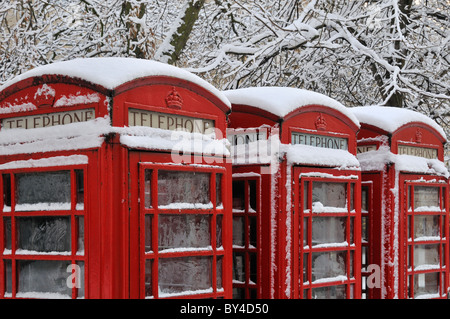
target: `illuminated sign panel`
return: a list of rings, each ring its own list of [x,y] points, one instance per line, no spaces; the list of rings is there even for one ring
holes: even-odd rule
[[[291,137],[291,142],[294,146],[294,144],[299,144],[312,146],[325,148],[345,150],[348,150],[348,139],[340,137],[330,136],[296,132],[292,132]]]

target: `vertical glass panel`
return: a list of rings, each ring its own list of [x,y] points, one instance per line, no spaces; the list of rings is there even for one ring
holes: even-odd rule
[[[440,211],[439,192],[439,187],[415,186],[414,189],[414,212],[423,211]]]
[[[172,208],[176,209],[181,208],[191,208],[195,209],[208,208],[212,208],[210,197],[210,173],[196,172],[170,171],[158,170],[158,206],[161,208]],[[209,204],[206,207],[205,204]]]
[[[320,212],[324,209],[335,208],[347,208],[347,184],[345,183],[318,182],[313,182],[312,198],[313,206],[313,211]]]
[[[18,249],[40,252],[71,252],[71,225],[70,216],[35,216],[33,217],[17,217],[18,241]]]
[[[257,282],[257,257],[256,253],[249,253],[249,258],[250,266],[249,264],[250,272],[250,283],[252,284],[256,284]]]
[[[245,253],[237,252],[233,252],[233,280],[241,283],[245,283]]]
[[[84,217],[82,216],[77,216],[78,233],[77,252],[80,254],[84,254],[85,247],[84,246]]]
[[[144,239],[145,243],[145,252],[150,252],[153,250],[152,245],[152,226],[153,216],[151,215],[145,215],[144,219],[145,219]]]
[[[346,241],[346,230],[347,228],[346,217],[312,217],[312,230],[311,234],[312,238],[312,245],[314,246],[323,244],[338,243],[342,243]]]
[[[217,248],[222,247],[222,225],[223,215],[219,214],[217,214],[216,217],[216,246]]]
[[[222,198],[222,174],[216,174],[216,207],[219,208],[223,207]]]
[[[6,217],[3,219],[4,233],[4,243],[5,247],[4,248],[11,251],[12,249],[12,240],[11,233],[12,235],[11,226],[11,219],[10,217]]]
[[[76,209],[79,210],[83,210],[84,208],[84,171],[82,170],[75,170],[76,182]]]
[[[152,270],[153,260],[149,259],[148,259],[146,260],[145,261],[145,297],[149,297],[153,296],[152,276]]]
[[[3,211],[6,212],[10,212],[11,210],[11,178],[10,174],[4,174],[2,175],[3,183]]]
[[[415,271],[423,268],[429,268],[429,266],[440,266],[439,248],[439,244],[430,244],[428,245],[414,245],[414,261]]]
[[[412,205],[413,199],[412,199],[413,197],[412,186],[408,186],[407,203],[408,211],[411,211],[412,209]]]
[[[365,245],[361,247],[361,259],[362,265],[361,263],[362,268],[366,268],[368,265],[368,247]]]
[[[312,299],[345,299],[346,297],[346,286],[344,285],[338,285],[336,286],[331,286],[311,289],[312,297]]]
[[[158,245],[160,250],[175,248],[180,248],[193,247],[197,248],[202,247],[207,247],[211,245],[211,215],[199,215],[189,214],[173,215],[160,214],[158,218]]]
[[[350,224],[349,237],[349,243],[350,245],[354,244],[354,217],[351,217],[349,220]]]
[[[249,228],[249,247],[252,248],[256,248],[257,246],[257,218],[253,216],[249,217],[248,216]]]
[[[428,240],[426,239],[439,240],[440,238],[440,230],[439,215],[415,215],[414,218],[414,238],[417,240]]]
[[[362,186],[361,191],[361,209],[362,213],[367,213],[369,209],[368,203],[369,203],[368,197],[369,195],[369,187],[366,186]]]
[[[233,288],[233,299],[245,299],[245,289],[243,288]]]
[[[69,210],[71,201],[71,184],[70,171],[57,171],[55,172],[21,173],[16,175],[16,211],[37,210]]]
[[[309,199],[308,201],[309,195],[309,183],[311,183],[307,181],[303,183],[303,200],[299,202],[303,202],[303,210],[305,211],[309,209],[311,209],[311,207],[309,207]]]
[[[303,247],[304,247],[308,246],[309,230],[309,218],[303,218]]]
[[[432,273],[418,274],[414,275],[414,298],[430,298],[437,297],[439,293],[439,274],[437,271],[436,273]]]
[[[217,256],[216,265],[216,285],[218,290],[223,288],[222,270],[223,264],[223,257],[221,256]]]
[[[350,211],[353,211],[355,209],[354,200],[354,191],[355,185],[356,184],[352,183],[350,185]]]
[[[193,292],[201,290],[207,292],[212,292],[212,257],[208,256],[202,256],[194,257],[190,256],[190,257],[166,258],[159,258],[158,275],[159,295],[162,297],[167,294],[181,294],[185,292]]]
[[[85,297],[85,280],[84,282],[85,276],[85,266],[84,261],[78,261],[76,262],[78,274],[77,275],[78,284],[77,285],[77,298],[81,298],[80,299]]]
[[[312,253],[312,281],[323,279],[338,280],[347,279],[346,264],[346,251],[332,251],[330,252],[324,252]],[[345,275],[345,278],[341,277]]]
[[[245,211],[245,181],[238,180],[240,181],[233,181],[232,186],[233,186],[232,190],[233,204],[233,210]]]
[[[5,294],[8,296],[12,296],[12,261],[10,260],[4,260],[5,273],[4,276],[6,285],[5,286]]]
[[[256,185],[256,181],[254,180],[248,180],[249,192],[249,212],[256,212],[257,208],[257,200]]]
[[[238,216],[233,216],[233,246],[241,247],[241,248],[245,247],[245,231],[244,229],[245,225],[244,221],[244,217]]]
[[[152,207],[151,198],[151,181],[152,171],[150,170],[145,170],[144,185],[144,204],[146,208],[150,208]]]
[[[18,297],[36,297],[41,298],[66,297],[71,298],[72,294],[71,285],[68,285],[67,281],[71,273],[67,271],[68,267],[72,263],[69,261],[41,260],[17,260],[18,270]]]
[[[366,216],[362,216],[361,219],[362,231],[361,229],[362,241],[363,243],[367,243],[368,241],[368,217]]]
[[[309,282],[308,276],[309,272],[309,266],[308,261],[309,263],[308,256],[309,258],[309,253],[304,253],[303,256],[303,282],[304,284]]]

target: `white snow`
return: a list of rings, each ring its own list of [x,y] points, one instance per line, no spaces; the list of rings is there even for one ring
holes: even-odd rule
[[[446,140],[447,140],[444,130],[432,119],[420,113],[408,109],[393,107],[371,106],[365,106],[361,107],[354,107],[350,109],[360,122],[378,127],[391,134],[404,125],[415,122],[419,122],[432,127]]]
[[[70,94],[69,96],[65,96],[65,95],[61,96],[54,104],[54,107],[63,107],[81,104],[85,104],[96,103],[100,101],[100,95],[96,93],[91,93],[93,94],[81,95],[78,94],[74,95]]]
[[[22,74],[5,83],[0,88],[0,92],[14,84],[25,79],[46,75],[59,75],[77,78],[102,86],[107,89],[112,90],[125,83],[139,78],[153,76],[165,76],[179,78],[194,83],[207,90],[216,96],[226,105],[230,107],[230,103],[223,93],[207,82],[196,75],[180,68],[159,62],[141,59],[116,57],[106,57],[102,58],[80,58],[67,61],[58,62],[37,67]]]
[[[58,156],[46,158],[39,159],[21,160],[8,162],[0,165],[0,170],[13,169],[25,168],[42,167],[67,166],[68,165],[80,165],[88,163],[88,157],[84,155],[71,155],[69,156]]]
[[[224,91],[225,95],[232,104],[241,104],[259,108],[269,112],[282,118],[291,112],[299,108],[310,105],[320,105],[337,110],[345,115],[359,127],[359,121],[351,111],[339,102],[325,95],[315,92],[296,88],[284,87],[253,87]]]
[[[297,144],[295,145],[291,145],[287,148],[286,157],[289,164],[327,166],[336,167],[340,169],[344,169],[359,170],[360,164],[355,156],[347,151],[334,149],[322,148],[306,145]]]

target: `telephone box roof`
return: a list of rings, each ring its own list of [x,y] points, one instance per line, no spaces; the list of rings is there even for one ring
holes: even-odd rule
[[[435,129],[442,137],[446,141],[447,139],[444,130],[432,119],[418,112],[402,108],[382,106],[365,106],[361,107],[354,107],[350,109],[353,112],[360,122],[380,128],[389,133],[393,133],[403,126],[412,123],[422,123]]]
[[[353,113],[349,111],[346,107],[339,102],[325,95],[311,91],[302,89],[286,87],[253,87],[224,91],[225,95],[232,104],[241,105],[246,105],[258,108],[271,113],[282,119],[292,112],[303,107],[311,105],[321,105],[338,111],[350,119],[355,125],[360,126],[359,122]]]
[[[20,81],[32,78],[46,76],[63,76],[82,80],[102,87],[108,90],[112,90],[126,83],[139,78],[155,76],[163,76],[181,79],[191,82],[210,92],[218,98],[229,108],[232,106],[223,93],[207,82],[194,74],[182,69],[162,63],[154,61],[142,59],[117,57],[106,57],[104,58],[80,58],[67,61],[57,62],[37,67],[17,76],[0,87],[0,92],[4,91]]]

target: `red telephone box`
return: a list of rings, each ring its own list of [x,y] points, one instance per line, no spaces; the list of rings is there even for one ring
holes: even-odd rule
[[[231,238],[226,229],[231,228],[231,166],[226,160],[229,156],[225,135],[226,117],[230,110],[230,104],[223,94],[196,76],[174,67],[152,61],[120,58],[92,58],[62,62],[37,68],[17,77],[0,88],[0,190],[3,194],[0,205],[0,298],[224,298],[231,298]]]
[[[356,133],[359,128],[359,123],[354,115],[341,104],[331,98],[312,92],[293,88],[262,87],[224,91],[232,105],[227,136],[232,145],[233,183],[233,297],[238,298],[358,298],[360,294],[360,169],[356,156]]]
[[[362,206],[363,246],[362,263],[363,269],[363,292],[365,298],[389,299],[396,298],[447,298],[449,270],[448,172],[443,162],[443,146],[446,141],[445,133],[436,123],[426,116],[410,110],[390,107],[359,107],[351,109],[362,124],[358,136],[358,158],[361,164],[362,174]]]

